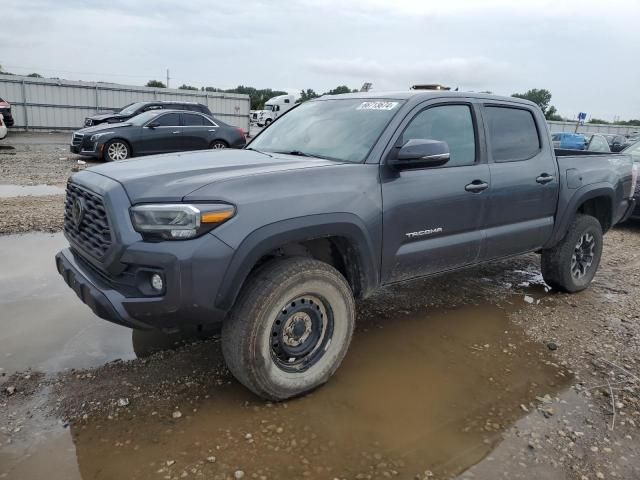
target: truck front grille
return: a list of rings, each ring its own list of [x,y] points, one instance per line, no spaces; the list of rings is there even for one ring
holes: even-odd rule
[[[107,214],[102,197],[79,186],[69,182],[67,186],[67,193],[65,202],[64,225],[64,230],[67,236],[79,247],[97,259],[102,259],[113,242]]]
[[[72,145],[74,146],[78,146],[82,144],[83,139],[84,135],[83,134],[75,133],[74,133],[72,137]]]

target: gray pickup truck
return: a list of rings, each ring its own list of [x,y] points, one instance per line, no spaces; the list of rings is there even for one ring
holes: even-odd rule
[[[364,93],[325,97],[301,104],[278,119],[244,149],[161,155],[97,166],[72,175],[67,186],[64,231],[71,246],[56,254],[57,269],[71,288],[99,317],[133,328],[177,329],[222,321],[222,349],[229,368],[239,381],[262,397],[279,400],[298,395],[327,382],[345,356],[354,330],[355,302],[381,286],[459,269],[528,252],[540,252],[543,278],[553,288],[574,293],[587,287],[596,273],[603,249],[603,233],[629,216],[634,208],[635,173],[630,156],[554,151],[545,119],[538,107],[528,101],[478,94],[427,92]]]

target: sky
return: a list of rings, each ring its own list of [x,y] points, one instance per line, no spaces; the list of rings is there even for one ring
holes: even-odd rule
[[[439,0],[249,0],[235,1],[193,0],[1,0],[0,63],[4,70],[19,74],[35,73],[69,79],[143,85],[152,78],[164,81],[169,67],[172,88],[183,84],[229,88],[242,85],[296,92],[309,87],[320,93],[342,84],[358,89],[365,82],[372,82],[374,91],[405,90],[415,83],[440,83],[467,91],[490,91],[503,96],[537,87],[550,90],[559,113],[572,119],[581,111],[605,120],[640,118],[640,1],[636,0]]]

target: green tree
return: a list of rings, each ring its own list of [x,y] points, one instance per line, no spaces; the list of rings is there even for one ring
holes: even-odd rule
[[[597,124],[608,124],[611,123],[607,121],[602,119],[592,117],[588,122],[588,123]]]
[[[197,91],[199,89],[196,87],[184,84],[179,87],[178,88],[178,89],[187,90],[193,90]]]
[[[341,94],[352,93],[352,90],[348,87],[344,85],[341,85],[325,93],[325,94],[330,95],[336,95]],[[355,93],[358,90],[354,90]]]
[[[249,95],[251,102],[251,110],[258,110],[263,108],[266,101],[273,97],[287,94],[287,92],[269,89],[257,89],[253,87],[243,86],[241,85],[235,88],[224,90],[225,93],[236,93]]]
[[[553,117],[557,115],[557,110],[554,106],[550,106],[552,95],[550,91],[546,89],[531,89],[524,93],[516,93],[512,94],[512,97],[524,99],[531,101],[539,106],[547,119],[551,116]]]
[[[300,97],[297,101],[296,103],[300,103],[316,98],[320,97],[319,96],[313,89],[305,89],[307,90],[302,90],[300,93]]]
[[[149,80],[146,85],[147,87],[162,88],[166,88],[166,86],[163,82],[156,80]]]
[[[615,124],[619,125],[636,126],[640,126],[640,119],[630,119],[632,120],[620,121],[615,122]]]
[[[37,73],[30,73],[32,74],[28,74],[27,77],[39,78],[43,78],[43,76]]]

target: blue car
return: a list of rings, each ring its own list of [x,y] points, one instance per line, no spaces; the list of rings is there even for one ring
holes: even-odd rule
[[[583,134],[579,134],[563,132],[552,134],[552,139],[554,147],[555,148],[577,150],[585,150],[586,140]]]

